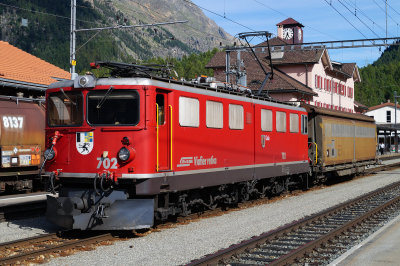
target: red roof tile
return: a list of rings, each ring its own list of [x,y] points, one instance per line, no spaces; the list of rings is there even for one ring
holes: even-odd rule
[[[390,106],[395,107],[395,104],[391,102],[384,102],[386,103],[382,103],[382,104],[371,107],[370,106],[368,111],[370,111],[378,109],[383,107]]]
[[[17,48],[4,41],[0,41],[0,78],[21,81],[31,83],[47,85],[56,81],[52,77],[64,79],[70,79],[70,73],[47,62]]]
[[[300,24],[301,27],[305,27],[302,24],[291,18],[289,18],[275,25],[278,26],[283,25],[287,25]]]

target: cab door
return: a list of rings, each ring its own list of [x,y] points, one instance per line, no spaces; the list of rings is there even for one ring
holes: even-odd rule
[[[171,170],[170,160],[171,156],[171,142],[170,144],[171,136],[171,130],[170,119],[171,115],[170,112],[170,108],[168,104],[168,93],[157,90],[156,94],[157,126],[157,170],[158,172]]]

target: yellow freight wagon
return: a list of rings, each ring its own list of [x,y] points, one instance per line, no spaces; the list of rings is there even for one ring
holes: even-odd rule
[[[364,115],[345,112],[307,105],[302,105],[308,110],[309,145],[310,173],[315,176],[315,180],[324,179],[333,176],[340,176],[358,173],[365,171],[365,167],[376,163],[377,153],[376,130],[376,125],[374,119]]]

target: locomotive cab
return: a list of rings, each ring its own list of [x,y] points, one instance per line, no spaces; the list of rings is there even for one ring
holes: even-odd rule
[[[145,92],[142,86],[110,85],[104,84],[93,78],[92,83],[84,87],[68,82],[61,82],[57,88],[47,90],[47,121],[46,134],[48,143],[46,152],[51,155],[46,164],[46,172],[52,183],[57,179],[62,181],[62,185],[59,189],[59,199],[49,196],[48,205],[49,210],[47,215],[50,221],[68,228],[74,228],[85,229],[93,227],[98,230],[115,228],[124,229],[135,229],[153,226],[153,199],[128,199],[136,194],[135,189],[136,182],[128,177],[138,171],[147,172],[154,172],[154,166],[143,160],[143,156],[149,156],[147,147],[151,147],[148,142],[151,138],[148,133],[155,135],[155,132],[148,130],[151,125],[146,119],[145,102],[151,100],[156,101],[155,90]],[[117,224],[107,222],[116,220],[106,219],[100,224],[93,225],[98,221],[92,217],[95,212],[99,220],[111,215],[121,217]],[[50,145],[56,131],[61,135],[54,147]],[[123,220],[138,221],[139,225],[135,224],[128,227],[124,225]],[[160,102],[160,120],[164,119],[163,106]],[[77,76],[78,81],[92,78],[92,76]],[[148,215],[143,215],[143,208],[147,208]]]

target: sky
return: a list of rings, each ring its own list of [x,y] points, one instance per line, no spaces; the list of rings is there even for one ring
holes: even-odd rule
[[[256,0],[191,0],[202,9],[204,14],[213,20],[228,33],[234,36],[239,33],[253,31],[268,31],[276,35],[278,23],[290,17],[304,25],[303,32],[305,42],[314,42],[348,40],[382,38],[386,38],[386,0],[380,0]],[[332,49],[328,50],[331,60],[345,63],[356,62],[359,67],[363,67],[376,61],[385,48],[383,46],[380,53],[378,46],[377,47],[361,48]],[[388,37],[394,38],[399,36],[400,24],[400,0],[387,0],[387,25]],[[255,38],[252,43],[256,44],[263,41]]]

